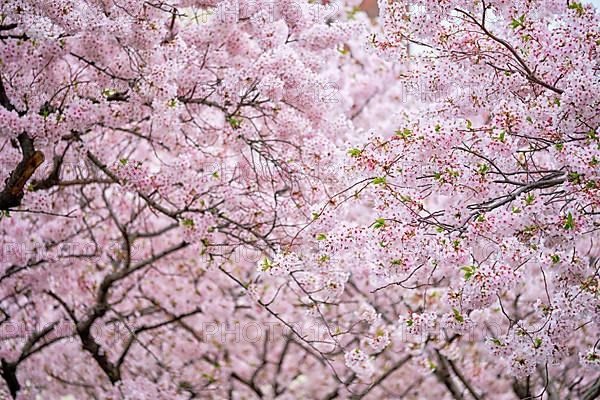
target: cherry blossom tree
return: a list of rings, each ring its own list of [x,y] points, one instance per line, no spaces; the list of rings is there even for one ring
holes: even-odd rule
[[[165,2],[93,0],[2,1],[0,20],[1,219],[0,304],[0,397],[24,399],[51,398],[135,399],[246,398],[296,398],[593,399],[600,395],[599,205],[600,15],[592,5],[565,0],[460,0],[378,1],[379,16],[361,11],[361,1],[316,1],[188,0]]]
[[[391,104],[389,92],[367,106],[362,126],[375,132],[369,140],[358,141],[349,148],[344,173],[350,180],[316,210],[313,219],[301,234],[307,242],[312,236],[317,254],[287,268],[294,282],[299,274],[311,276],[310,282],[325,282],[331,271],[342,271],[345,289],[325,295],[315,287],[308,287],[302,299],[333,331],[329,338],[334,348],[344,348],[346,366],[357,376],[343,382],[359,395],[376,392],[379,396],[402,397],[390,381],[398,378],[420,387],[426,398],[595,398],[598,394],[598,167],[598,14],[591,6],[573,2],[476,2],[379,2],[382,31],[371,34],[370,42],[386,59],[408,65],[402,75],[410,106],[392,113],[380,127],[367,116]],[[361,336],[353,320],[331,318],[325,311],[331,303],[350,302],[358,298],[352,293],[364,295],[358,315],[368,314]],[[295,284],[307,288],[306,278]],[[289,258],[297,250],[288,246]]]

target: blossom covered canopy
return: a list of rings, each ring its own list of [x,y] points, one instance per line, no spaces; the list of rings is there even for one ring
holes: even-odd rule
[[[31,399],[298,399],[594,399],[600,395],[600,131],[600,13],[593,5],[569,0],[382,0],[367,14],[361,1],[137,0],[5,0],[0,9],[0,398]]]

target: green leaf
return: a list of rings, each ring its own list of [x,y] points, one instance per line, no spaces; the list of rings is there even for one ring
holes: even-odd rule
[[[373,225],[373,226],[375,229],[379,229],[385,226],[385,219],[383,218],[379,218],[381,219],[377,219]]]
[[[204,379],[208,380],[209,383],[214,383],[216,381],[214,377],[212,375],[205,373],[203,373],[202,376]]]
[[[514,16],[509,24],[510,27],[514,30],[520,27],[522,27],[524,26],[525,16],[524,14],[517,19],[514,18]]]
[[[193,227],[194,225],[194,221],[191,219],[186,219],[188,218],[181,220],[182,225],[186,227]]]
[[[108,97],[112,96],[117,93],[116,92],[115,90],[108,88],[106,88],[102,90],[102,94],[104,97]]]
[[[584,12],[584,9],[582,3],[575,2],[571,2],[568,6],[569,9],[576,10],[578,16],[582,16]]]
[[[354,148],[349,150],[348,149],[348,154],[352,157],[359,157],[361,155],[362,151],[358,149]]]
[[[506,134],[503,130],[499,135],[499,136],[495,138],[495,139],[504,143]]]
[[[190,382],[186,381],[181,381],[178,383],[178,387],[181,389],[186,390],[193,390],[193,386]]]
[[[319,233],[316,237],[317,240],[321,241],[326,239],[328,237],[323,233]]]
[[[467,124],[467,129],[472,129],[472,122],[468,119],[466,120]]]
[[[354,20],[357,13],[361,11],[360,7],[354,6],[351,10],[347,12],[347,16],[349,20]]]
[[[461,270],[465,272],[464,277],[467,282],[476,272],[477,270],[477,267],[475,266],[466,266],[461,268]]]
[[[477,173],[483,176],[485,176],[489,170],[489,165],[487,164],[480,164]]]
[[[261,262],[261,269],[264,273],[265,272],[272,268],[273,265],[271,261],[269,261],[266,257],[263,260],[262,264]]]
[[[456,308],[452,308],[452,310],[454,314],[455,319],[459,322],[462,323],[464,322],[464,318],[461,314]]]
[[[539,227],[536,225],[532,225],[530,226],[526,226],[524,229],[525,232],[531,234],[532,234],[539,230]]]
[[[559,262],[560,262],[560,257],[558,255],[554,254],[552,255],[550,255],[550,257],[553,263],[555,264]]]
[[[573,230],[575,227],[575,225],[572,214],[570,211],[567,215],[567,216],[564,223],[564,229],[569,230]]]
[[[432,361],[428,359],[427,361],[428,367],[431,371],[435,371],[437,369],[437,365]]]
[[[570,172],[568,175],[568,181],[575,184],[579,184],[581,183],[581,179],[583,176],[583,175],[576,172]]]
[[[446,169],[446,172],[452,176],[455,177],[459,177],[460,175],[460,171],[450,169]]]
[[[406,128],[401,131],[399,130],[395,131],[395,134],[400,137],[404,139],[405,139],[409,138],[412,134],[412,130]]]
[[[526,196],[525,201],[526,205],[528,206],[532,205],[535,199],[535,197],[533,193],[530,193]]]
[[[458,239],[453,241],[453,248],[456,250],[454,251],[458,251],[460,247],[460,239],[459,241]]]
[[[542,339],[539,338],[535,338],[534,341],[534,348],[539,348],[542,344]]]
[[[441,131],[441,126],[438,124],[436,124],[435,127],[435,132],[438,133]]]
[[[241,120],[237,119],[233,117],[229,117],[226,119],[227,121],[233,129],[239,129],[241,125]]]
[[[383,184],[387,183],[386,182],[386,177],[384,176],[382,177],[377,177],[373,179],[372,183],[376,185]]]

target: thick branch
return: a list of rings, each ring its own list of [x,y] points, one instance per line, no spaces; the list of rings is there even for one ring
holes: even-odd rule
[[[593,385],[585,392],[582,398],[582,400],[592,400],[597,398],[600,397],[600,378],[597,378]]]
[[[409,355],[403,358],[390,368],[374,382],[357,397],[357,399],[361,399],[367,395],[370,391],[379,385],[392,374],[401,367],[413,357]]]
[[[447,389],[450,393],[453,399],[458,400],[463,400],[464,397],[461,391],[452,378],[445,358],[437,349],[436,351],[438,357],[439,365],[437,365],[434,373],[437,378]]]
[[[491,39],[506,48],[513,56],[523,69],[523,74],[530,82],[535,83],[548,89],[558,94],[565,93],[562,89],[557,88],[539,79],[512,45],[505,40],[496,36],[488,30],[485,24],[485,13],[486,9],[484,3],[484,16],[482,22],[480,22],[474,17],[468,13],[462,10],[457,8],[456,11],[468,17],[472,21]]]
[[[9,176],[5,182],[5,187],[0,193],[0,210],[7,210],[11,208],[19,206],[24,195],[24,186],[44,160],[44,156],[42,152],[35,150],[32,139],[24,132],[17,137],[22,153],[22,159],[14,170]],[[1,78],[0,81],[0,105],[10,111],[16,110],[8,98]]]
[[[524,194],[536,189],[543,189],[561,185],[567,181],[567,173],[557,173],[546,176],[539,180],[522,186],[510,193],[497,199],[488,201],[483,203],[475,204],[467,206],[469,209],[480,210],[487,212],[511,202],[517,199],[522,194]]]
[[[17,394],[21,387],[16,375],[16,364],[7,362],[5,359],[1,359],[1,364],[0,375],[5,381],[7,385],[12,397],[16,399]]]
[[[4,189],[0,193],[0,210],[7,210],[20,205],[24,194],[24,189],[27,182],[35,172],[40,165],[44,162],[44,156],[42,152],[35,150],[32,139],[25,133],[22,133],[17,137],[23,154],[22,159],[17,166],[6,180]]]

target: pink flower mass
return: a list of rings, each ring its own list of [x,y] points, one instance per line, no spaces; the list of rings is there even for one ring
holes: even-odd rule
[[[63,400],[287,399],[592,400],[600,396],[600,9],[582,0],[361,0],[3,0],[0,6],[0,399]]]

